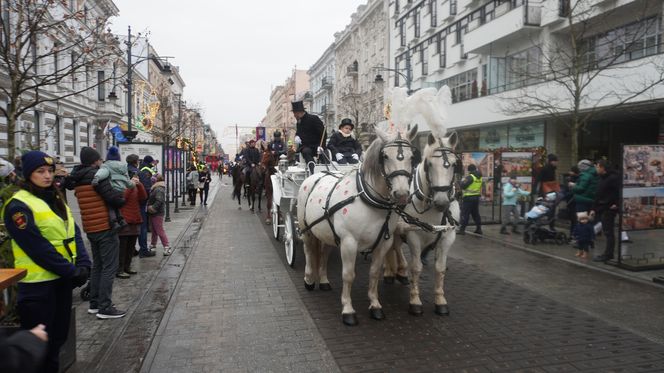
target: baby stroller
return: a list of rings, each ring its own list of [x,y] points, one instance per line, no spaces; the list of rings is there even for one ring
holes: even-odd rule
[[[566,234],[551,228],[552,223],[555,221],[555,212],[557,204],[561,201],[556,192],[550,192],[543,198],[538,198],[534,206],[526,215],[526,221],[524,233],[524,243],[535,245],[537,241],[544,242],[547,240],[553,240],[556,244],[561,245],[565,244],[567,240]]]

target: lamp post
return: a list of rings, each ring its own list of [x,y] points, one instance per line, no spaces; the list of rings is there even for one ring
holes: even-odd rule
[[[181,117],[181,111],[182,105],[181,94],[175,94],[178,99],[178,116],[176,134],[176,139],[180,137]],[[174,176],[175,176],[173,183],[173,190],[175,190],[176,183],[180,186],[178,190],[181,194],[182,190],[182,175],[178,178],[179,172],[175,172]],[[175,203],[174,209],[174,213],[179,213],[179,206],[178,202],[179,198],[179,195],[175,195],[174,201]],[[181,160],[181,156],[178,152],[177,155],[176,162],[171,164],[177,165]],[[180,181],[178,184],[178,180]]]
[[[399,75],[405,79],[407,87],[407,93],[409,96],[412,92],[411,87],[411,80],[412,82],[411,74],[410,53],[406,53],[406,67],[403,69],[396,69],[388,68],[380,66],[376,66],[371,69],[378,71],[384,71],[393,72]],[[374,81],[376,83],[384,83],[384,80],[381,74],[377,74]]]
[[[138,131],[132,131],[133,113],[133,66],[150,59],[157,60],[166,60],[171,57],[162,56],[158,57],[154,56],[140,57],[136,56],[137,58],[134,62],[132,59],[133,55],[132,54],[132,39],[131,26],[128,26],[128,37],[125,43],[127,47],[127,91],[127,102],[128,106],[127,111],[128,118],[127,127],[127,131],[123,131],[124,138],[125,137],[129,143],[136,137]],[[170,72],[170,68],[165,63],[163,71]]]

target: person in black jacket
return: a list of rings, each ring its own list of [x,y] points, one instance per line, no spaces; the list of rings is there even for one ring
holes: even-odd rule
[[[307,164],[314,161],[314,155],[323,151],[323,146],[326,142],[325,126],[319,117],[306,112],[302,101],[292,102],[292,108],[293,114],[297,121],[295,138],[294,139],[296,145],[299,146],[299,151]],[[310,171],[313,173],[313,167]]]
[[[354,126],[352,120],[348,118],[343,118],[339,127],[339,131],[334,133],[331,137],[329,142],[327,145],[328,149],[332,152],[332,157],[340,164],[348,164],[346,163],[354,164],[359,162],[359,157],[362,152],[362,148],[360,144],[356,139],[352,137],[352,133]]]
[[[43,324],[39,324],[30,330],[23,330],[16,332],[7,338],[0,336],[0,372],[7,373],[29,373],[38,372],[41,367],[47,351],[47,347],[48,335]]]
[[[248,145],[242,152],[242,159],[244,163],[243,171],[245,175],[245,179],[248,183],[251,173],[254,167],[259,164],[260,160],[260,154],[258,150],[255,146],[256,140],[252,139],[248,141]]]
[[[599,218],[602,225],[602,230],[606,240],[606,246],[603,254],[593,258],[593,261],[607,261],[613,259],[614,255],[615,239],[615,219],[619,209],[621,180],[619,175],[612,169],[607,161],[603,159],[597,163],[597,171],[600,177],[592,210]]]
[[[147,240],[148,232],[148,218],[146,210],[146,202],[140,205],[143,222],[140,229],[138,241],[139,245],[139,257],[143,258],[146,257],[151,257],[156,255],[148,246]],[[139,181],[140,180],[149,196],[153,182],[152,178],[156,172],[153,169],[155,162],[154,158],[150,155],[146,155],[143,160],[138,170]]]
[[[281,132],[278,130],[274,132],[272,142],[270,142],[268,146],[268,150],[272,152],[275,156],[277,161],[281,155],[287,155],[287,150],[286,146],[283,142]]]

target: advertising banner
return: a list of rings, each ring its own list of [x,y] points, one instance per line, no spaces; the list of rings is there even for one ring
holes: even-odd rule
[[[480,138],[479,145],[480,149],[487,149],[485,150],[502,148],[508,146],[508,130],[507,126],[494,126],[486,128],[480,128]]]
[[[637,270],[663,268],[664,264],[661,259],[664,255],[664,247],[661,243],[664,239],[664,145],[624,145],[622,161],[622,202],[620,218],[620,241],[618,263],[628,269]]]
[[[462,160],[464,171],[467,175],[467,168],[469,165],[474,164],[482,175],[482,193],[481,200],[486,201],[493,201],[494,188],[493,177],[494,177],[493,170],[494,170],[493,153],[483,152],[469,152],[467,153],[462,153]]]
[[[118,143],[118,147],[120,150],[121,157],[124,161],[127,155],[134,154],[138,155],[141,160],[147,155],[152,156],[155,160],[159,161],[157,164],[157,169],[159,173],[163,173],[163,169],[164,163],[162,158],[164,154],[163,151],[164,146],[160,143],[145,143],[134,142],[130,143]]]
[[[509,146],[513,148],[532,148],[544,145],[544,126],[543,122],[538,124],[520,124],[510,125],[509,130]]]
[[[503,152],[501,155],[501,161],[503,169],[502,174],[502,183],[506,183],[512,175],[516,176],[518,182],[520,183],[523,190],[532,191],[533,173],[533,152]]]

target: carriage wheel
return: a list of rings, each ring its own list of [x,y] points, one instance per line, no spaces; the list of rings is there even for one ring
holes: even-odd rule
[[[279,215],[280,217],[279,211],[279,207],[274,200],[273,202],[272,200],[272,208],[271,213],[273,232],[273,237],[277,240],[279,240]]]
[[[293,267],[296,254],[295,249],[297,240],[295,228],[295,223],[291,212],[284,213],[284,240],[286,259],[289,266]]]

